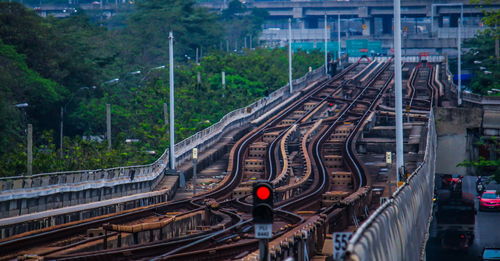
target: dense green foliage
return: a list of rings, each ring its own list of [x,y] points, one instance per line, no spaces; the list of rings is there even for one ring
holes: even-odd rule
[[[463,58],[463,68],[471,69],[474,76],[470,84],[470,89],[475,93],[486,95],[491,95],[492,93],[487,93],[493,89],[500,89],[500,61],[495,55],[495,38],[492,31],[487,31],[478,35],[477,37],[467,40],[464,44],[465,48],[470,48]],[[500,96],[500,92],[496,94]]]
[[[465,41],[464,47],[470,50],[464,55],[463,66],[465,68],[471,69],[474,76],[469,87],[473,92],[484,95],[500,95],[500,92],[491,92],[492,89],[500,89],[500,58],[496,53],[495,44],[499,44],[500,38],[500,10],[496,9],[485,9],[483,21],[488,28],[482,32],[476,37]],[[494,3],[494,0],[471,0],[471,3],[482,5],[489,5]]]
[[[466,161],[458,164],[458,166],[466,167],[470,167],[474,169],[477,176],[492,176],[494,180],[498,183],[500,183],[500,159],[485,159],[484,157],[480,157],[476,160]],[[490,137],[481,137],[479,141],[474,144],[477,147],[481,147],[485,150],[493,154],[500,155],[500,140],[495,136]]]
[[[175,80],[176,104],[176,136],[179,141],[216,122],[224,115],[230,111],[250,103],[284,85],[287,80],[287,54],[285,50],[247,50],[237,53],[224,53],[214,49],[225,35],[217,30],[237,18],[219,17],[193,5],[194,1],[174,0],[154,0],[138,3],[136,11],[124,19],[123,27],[108,29],[96,25],[82,12],[65,19],[43,18],[17,4],[0,3],[0,126],[0,157],[0,175],[24,174],[26,158],[25,125],[32,122],[34,128],[34,173],[65,170],[90,169],[149,163],[158,157],[168,145],[168,129],[164,122],[163,107],[168,97],[168,69],[151,69],[168,62],[168,31],[173,30],[175,34],[176,70]],[[322,63],[322,53],[296,53],[294,57],[294,77],[299,77],[307,71],[309,66],[316,68]],[[106,142],[82,140],[82,135],[102,136],[105,132],[105,106],[108,102],[112,108],[113,149],[108,151]],[[64,159],[59,158],[59,107],[65,107],[64,126]],[[203,57],[198,65],[192,60],[187,60],[186,56],[194,57],[194,49],[204,47]],[[221,73],[224,69],[226,73],[226,89],[221,89]],[[28,108],[19,109],[12,105],[25,102],[30,103]],[[125,139],[140,139],[135,143],[125,143]],[[197,72],[201,74],[201,84],[197,83]],[[116,82],[105,81],[116,77],[121,79]],[[250,27],[255,28],[259,26],[256,20]],[[129,73],[138,70],[142,73]]]

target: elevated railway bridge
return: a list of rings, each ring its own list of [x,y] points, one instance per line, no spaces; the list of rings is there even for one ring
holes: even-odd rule
[[[294,91],[290,93],[287,86],[248,106],[229,113],[214,125],[177,144],[177,168],[188,180],[186,188],[179,188],[179,175],[168,175],[168,151],[150,165],[70,172],[49,173],[0,179],[0,250],[0,261],[20,257],[55,259],[127,260],[131,259],[176,260],[257,260],[257,241],[253,237],[250,188],[254,180],[269,180],[275,188],[275,219],[269,253],[274,261],[290,257],[302,260],[331,254],[331,236],[333,232],[354,232],[346,253],[346,260],[416,260],[423,255],[431,213],[436,143],[433,108],[444,103],[453,104],[456,94],[453,83],[448,81],[447,64],[442,56],[431,56],[423,63],[416,57],[404,57],[403,71],[404,117],[404,146],[407,172],[403,184],[395,184],[395,165],[390,161],[395,145],[393,82],[393,60],[387,57],[379,57],[373,61],[352,61],[330,78],[324,75],[324,68],[320,68],[294,81]],[[192,184],[191,150],[196,147],[200,150],[198,184]],[[192,185],[197,185],[197,194],[192,194]]]

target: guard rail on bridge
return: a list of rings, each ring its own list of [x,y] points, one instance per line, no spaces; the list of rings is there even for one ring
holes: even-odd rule
[[[429,62],[433,62],[437,63],[445,61],[445,57],[440,55],[431,55],[424,58]],[[418,56],[403,56],[402,58],[402,62],[417,63],[421,61],[421,58]],[[371,57],[369,53],[366,53],[367,57],[371,59],[375,60],[379,62],[384,62],[390,59],[392,57],[384,56],[379,56]],[[361,57],[348,57],[349,63],[353,63],[357,62],[360,58]]]
[[[476,94],[466,92],[462,92],[462,100],[465,102],[481,105],[500,105],[500,96],[484,96]]]
[[[74,205],[151,191],[161,180],[162,175],[168,166],[169,153],[167,148],[155,162],[146,165],[119,167],[115,168],[92,170],[69,171],[37,174],[30,176],[17,176],[0,178],[0,218],[15,216]],[[237,128],[258,117],[277,104],[290,96],[288,84],[267,96],[245,107],[233,111],[225,115],[220,121],[209,127],[176,144],[176,167],[186,161],[191,159],[191,150],[196,147],[202,152],[217,142],[222,133]],[[324,76],[324,67],[321,67],[293,81],[294,91],[298,91],[312,82]]]
[[[434,176],[437,140],[434,123],[434,118],[431,111],[428,123],[427,143],[424,160],[408,179],[406,183],[397,190],[390,199],[380,206],[356,232],[349,243],[346,254],[345,260],[378,261],[424,260],[425,247],[428,237],[428,230],[432,215],[432,211],[434,184]]]

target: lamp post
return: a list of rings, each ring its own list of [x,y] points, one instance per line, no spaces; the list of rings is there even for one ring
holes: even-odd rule
[[[324,56],[325,75],[328,75],[328,51],[327,46],[328,48],[327,39],[327,16],[325,12],[324,19],[324,45],[325,49]]]
[[[457,102],[460,106],[462,102],[461,95],[462,86],[461,81],[461,74],[462,76],[461,69],[461,38],[463,22],[463,3],[447,3],[445,4],[432,4],[431,7],[431,35],[433,34],[434,28],[434,13],[435,7],[440,6],[459,6],[460,8],[460,17],[458,22],[457,43],[458,60],[457,61],[458,80],[457,93]]]
[[[174,122],[174,71],[173,48],[173,41],[174,37],[172,32],[170,32],[169,35],[169,79],[170,107],[170,122],[169,126],[170,130],[170,169],[175,171],[175,142],[174,137],[175,133]]]
[[[394,22],[395,20],[394,29],[394,54],[395,52],[394,60],[395,80],[394,84],[395,94],[396,137],[396,178],[397,186],[399,185],[400,177],[404,172],[404,161],[403,138],[403,130],[402,107],[402,79],[401,56],[401,13],[400,0],[394,0]]]
[[[26,131],[27,137],[27,166],[26,164],[27,170],[27,175],[32,175],[32,162],[33,158],[32,153],[33,152],[32,147],[33,143],[32,142],[32,124],[28,124],[27,127]],[[14,106],[19,109],[23,109],[29,107],[29,103],[18,103],[20,104],[15,104]],[[26,112],[24,109],[24,118],[27,119]]]
[[[79,91],[85,89],[90,90],[90,88],[88,87],[82,87],[75,91],[66,104],[60,107],[60,143],[59,154],[60,158],[63,158],[63,142],[64,132],[63,134],[64,128],[64,113],[68,104],[70,104],[73,99]],[[92,86],[91,88],[96,90],[96,86]]]
[[[288,48],[289,68],[289,88],[290,94],[291,94],[293,90],[292,81],[292,41],[291,22],[291,18],[289,18],[288,21],[288,40],[289,44]]]
[[[338,41],[338,54],[339,66],[341,66],[341,25],[340,14],[338,14],[338,31],[337,35]]]

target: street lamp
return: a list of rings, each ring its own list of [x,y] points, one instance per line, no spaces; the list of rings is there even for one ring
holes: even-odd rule
[[[20,108],[25,108],[29,106],[29,104],[27,103],[19,103],[21,104],[16,104],[15,107]]]
[[[293,90],[292,81],[292,28],[291,23],[292,21],[290,17],[288,20],[288,39],[289,47],[288,45],[289,71],[289,89],[291,95]]]
[[[462,101],[461,100],[461,88],[462,90],[461,80],[461,38],[463,22],[463,3],[447,3],[445,4],[432,4],[431,7],[431,36],[432,36],[434,29],[434,11],[436,6],[460,6],[460,18],[458,23],[457,42],[458,61],[457,62],[458,78],[457,95],[457,99],[458,105],[461,105]]]
[[[27,135],[27,175],[32,175],[32,171],[33,153],[32,146],[33,148],[32,130],[32,126],[31,124],[27,124],[27,128],[25,131]],[[17,108],[22,109],[23,109],[24,115],[24,121],[27,121],[26,111],[25,108],[29,107],[29,103],[21,103],[13,105]]]
[[[396,134],[396,175],[397,187],[400,180],[400,176],[404,174],[404,163],[403,132],[402,105],[402,79],[401,56],[401,5],[400,0],[394,0],[394,65],[395,79],[394,83],[395,95],[395,108]]]
[[[341,27],[340,12],[338,15],[338,31],[337,35],[338,41],[338,56],[339,64],[337,65],[341,66],[341,33],[340,29],[341,31]]]
[[[163,69],[167,66],[164,65],[160,65],[162,66],[158,66],[151,69],[152,70],[156,70]]]
[[[77,90],[73,93],[68,101],[64,105],[60,107],[60,145],[59,152],[60,158],[63,158],[63,140],[64,134],[63,136],[64,126],[64,111],[66,110],[66,106],[71,103],[71,102],[78,92],[85,89],[90,90],[90,89],[95,90],[96,88],[96,86],[91,86],[93,87],[82,87]]]
[[[120,79],[118,78],[117,78],[104,82],[104,84],[109,84],[118,82]]]

